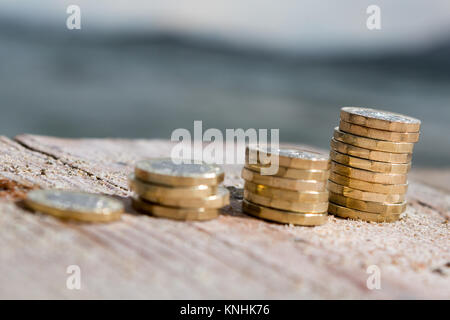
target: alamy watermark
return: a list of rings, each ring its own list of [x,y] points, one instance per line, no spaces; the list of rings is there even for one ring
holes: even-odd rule
[[[271,150],[278,150],[279,146],[279,129],[258,129],[250,128],[246,130],[242,129],[225,129],[225,139],[224,134],[218,129],[214,128],[210,128],[203,132],[203,125],[202,121],[194,121],[193,136],[190,131],[184,128],[179,128],[173,131],[171,137],[171,141],[178,142],[172,149],[171,154],[172,161],[177,164],[186,163],[199,163],[203,162],[207,163],[224,164],[245,164],[246,153],[245,149],[246,145],[261,146],[266,147]],[[249,163],[256,164],[258,161],[264,165],[261,170],[261,174],[266,175],[272,175],[278,171],[278,155],[270,153],[259,153],[257,156],[251,152],[248,157]]]
[[[380,268],[376,265],[369,265],[365,273],[370,274],[366,282],[367,288],[370,290],[380,290],[381,288],[381,272]]]
[[[381,8],[377,5],[369,5],[366,10],[366,14],[368,15],[366,22],[366,27],[370,30],[381,30]],[[67,29],[72,30],[81,30],[81,8],[77,5],[72,4],[67,7],[66,12],[69,15],[66,20],[66,25]]]
[[[69,265],[66,270],[66,273],[69,274],[66,281],[66,288],[70,290],[80,290],[81,288],[81,268],[77,265]]]
[[[381,30],[381,10],[379,6],[375,5],[371,5],[367,7],[366,12],[369,15],[366,21],[366,25],[369,30]]]
[[[79,6],[77,5],[69,5],[66,10],[66,13],[70,15],[66,18],[66,25],[67,29],[72,30],[80,30],[81,28],[81,10]]]

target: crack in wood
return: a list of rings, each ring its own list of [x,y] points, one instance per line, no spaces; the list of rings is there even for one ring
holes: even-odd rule
[[[414,205],[415,203],[420,207],[424,207],[436,212],[443,218],[447,221],[449,221],[449,218],[447,212],[443,210],[419,199],[410,199],[408,203]]]
[[[119,185],[114,183],[114,182],[101,178],[103,177],[98,176],[94,173],[90,172],[87,170],[64,160],[63,158],[59,157],[56,156],[48,152],[46,152],[30,146],[30,145],[25,142],[21,140],[17,136],[13,138],[13,142],[14,141],[22,146],[27,149],[34,152],[40,153],[47,156],[52,158],[55,160],[60,161],[65,165],[73,169],[82,171],[89,176],[92,177],[96,178],[96,179],[112,186],[120,189],[127,192],[130,190],[125,188],[124,188]],[[28,136],[29,139],[33,140],[32,136]]]

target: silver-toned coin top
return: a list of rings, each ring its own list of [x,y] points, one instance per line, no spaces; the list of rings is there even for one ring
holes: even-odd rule
[[[258,150],[260,152],[276,155],[282,156],[290,158],[295,158],[309,160],[325,161],[328,160],[328,155],[323,154],[305,150],[292,148],[268,148],[259,146],[257,147],[250,147],[250,149]]]
[[[373,109],[369,108],[351,107],[343,107],[342,110],[349,113],[359,115],[364,117],[382,120],[394,122],[407,123],[421,123],[421,121],[415,118],[404,115],[386,111]]]
[[[171,158],[162,158],[160,159],[156,159],[144,160],[140,161],[136,164],[136,168],[147,172],[152,173],[171,176],[188,177],[200,177],[198,178],[211,176],[212,177],[219,175],[223,173],[223,169],[216,165],[203,163],[199,164],[194,163],[190,164],[175,164]]]
[[[120,201],[105,196],[94,194],[73,191],[57,190],[34,190],[28,193],[27,198],[29,200],[42,205],[62,210],[67,210],[81,212],[90,212],[88,213],[97,212],[105,212],[118,211],[123,209],[123,205]]]

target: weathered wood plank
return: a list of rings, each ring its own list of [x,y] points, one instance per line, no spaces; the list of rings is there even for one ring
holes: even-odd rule
[[[5,137],[0,137],[0,175],[4,190],[11,191],[10,193],[4,191],[4,196],[13,195],[14,189],[40,187],[74,189],[86,189],[104,193],[123,195],[127,193],[104,180],[99,180],[94,176],[82,170],[67,165],[57,158],[33,151]]]
[[[412,183],[407,214],[404,220],[391,224],[373,224],[330,217],[329,224],[315,228],[287,226],[264,222],[242,214],[240,207],[240,191],[239,166],[227,166],[227,187],[236,187],[231,206],[224,209],[221,218],[207,222],[179,222],[140,215],[131,211],[118,223],[95,225],[65,223],[45,215],[30,213],[8,199],[0,202],[0,298],[39,298],[239,298],[450,298],[450,259],[448,221],[449,194],[417,183]],[[139,158],[169,155],[171,144],[160,140],[114,140],[92,139],[75,140],[25,135],[16,138],[20,144],[5,138],[0,139],[0,175],[5,183],[23,192],[32,187],[50,187],[73,188],[112,194],[126,198],[129,194],[126,177]],[[82,291],[72,291],[65,287],[67,265],[78,264],[82,271]],[[366,267],[373,264],[380,266],[382,289],[370,291],[366,286]],[[12,189],[6,189],[2,196],[12,196]]]

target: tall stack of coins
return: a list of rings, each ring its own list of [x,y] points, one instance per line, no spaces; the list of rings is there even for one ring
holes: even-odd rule
[[[329,213],[342,217],[377,222],[390,222],[398,220],[406,209],[405,195],[408,187],[407,174],[411,167],[411,161],[414,144],[419,138],[420,120],[399,114],[366,108],[344,107],[341,111],[339,128],[335,127],[333,137],[331,141],[331,173],[328,186],[330,194]]]
[[[326,187],[330,165],[328,156],[299,149],[270,149],[259,147],[248,147],[246,151],[246,164],[242,171],[242,177],[245,181],[244,190],[243,211],[259,218],[289,224],[311,226],[324,224],[327,220],[328,200],[328,193]],[[270,167],[261,160],[261,156],[265,159],[277,157],[279,166],[274,174],[267,176],[262,169]]]
[[[182,164],[177,164],[169,158],[144,160],[136,164],[134,174],[130,175],[129,180],[130,186],[136,195],[132,200],[133,206],[136,210],[156,216],[179,220],[209,220],[217,217],[221,207],[229,204],[229,190],[218,185],[224,180],[224,171],[218,166],[204,163]]]

